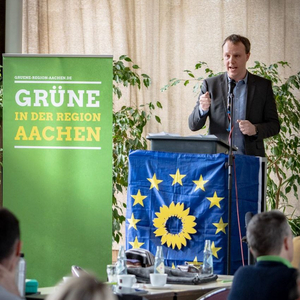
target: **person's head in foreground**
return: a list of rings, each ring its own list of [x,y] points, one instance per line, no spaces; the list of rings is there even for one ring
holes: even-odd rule
[[[250,221],[247,227],[247,241],[251,251],[257,260],[256,265],[247,265],[239,268],[235,273],[228,300],[286,300],[299,300],[299,293],[297,283],[298,271],[292,267],[291,262],[293,255],[293,238],[292,233],[286,218],[283,213],[273,210],[255,215]]]
[[[20,253],[21,247],[19,222],[17,218],[8,209],[4,208],[0,208],[0,299],[19,299],[20,294],[15,279],[16,275],[15,274],[19,260]]]
[[[288,261],[292,261],[293,255],[293,236],[289,225],[285,216],[282,212],[275,210],[265,212],[255,215],[251,220],[247,228],[247,241],[251,251],[255,258],[262,256],[271,255],[279,256],[288,260]]]
[[[47,297],[47,300],[114,300],[116,299],[112,291],[110,286],[103,283],[97,280],[94,276],[87,274],[79,277],[73,277],[69,279],[65,282],[56,287],[55,292]]]
[[[21,247],[20,236],[19,222],[17,218],[8,210],[2,207],[0,210],[0,264],[7,267],[11,264],[11,262],[14,258],[19,256],[20,248]]]

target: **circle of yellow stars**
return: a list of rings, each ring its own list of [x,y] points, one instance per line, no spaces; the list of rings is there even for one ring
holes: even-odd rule
[[[221,209],[220,202],[225,198],[218,196],[216,190],[211,197],[205,197],[210,203],[209,209],[215,206]],[[175,174],[169,174],[171,178],[173,178],[172,186],[178,184],[184,186],[182,181],[186,176],[186,174],[181,174],[179,169],[177,169]],[[198,180],[192,180],[195,185],[194,193],[198,190],[205,191],[205,184],[209,182],[209,180],[204,180],[202,173]],[[147,197],[146,195],[142,195],[140,189],[139,189],[136,195],[130,195],[134,200],[133,206],[138,205],[138,204],[144,207],[144,201]],[[157,178],[156,173],[154,173],[153,178],[146,178],[151,184],[149,189],[155,189],[159,192],[159,185],[164,181]],[[224,223],[222,217],[221,217],[218,223],[212,223],[216,228],[215,234],[222,232],[226,235],[226,231],[225,229],[228,225],[228,223]],[[133,228],[137,231],[137,224],[141,219],[135,219],[133,212],[129,220],[128,218],[129,225],[128,229]],[[215,243],[216,242],[212,241],[211,250],[212,248],[212,253],[214,257],[218,258],[218,253],[223,247],[216,247]],[[144,243],[139,242],[136,236],[134,242],[128,242],[134,248],[140,248]],[[193,263],[197,262],[197,258],[196,256]]]

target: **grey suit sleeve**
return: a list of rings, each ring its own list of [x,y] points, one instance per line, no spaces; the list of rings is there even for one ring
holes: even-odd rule
[[[209,114],[209,112],[204,114],[205,115],[201,116],[199,106],[200,105],[199,100],[201,95],[206,93],[207,89],[208,90],[207,86],[207,82],[204,80],[201,88],[201,92],[196,103],[196,105],[193,110],[189,117],[188,122],[190,130],[195,131],[199,130],[205,125],[207,117]]]

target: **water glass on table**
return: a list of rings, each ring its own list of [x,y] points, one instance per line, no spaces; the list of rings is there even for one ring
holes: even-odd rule
[[[107,274],[108,282],[111,283],[117,282],[116,266],[117,265],[107,265]]]

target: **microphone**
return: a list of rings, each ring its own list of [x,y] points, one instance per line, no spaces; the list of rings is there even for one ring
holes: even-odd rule
[[[231,108],[231,100],[233,97],[233,91],[236,85],[236,82],[234,80],[230,80],[229,83],[228,94],[227,101],[228,99],[227,104],[227,108],[228,114],[230,114]]]
[[[235,80],[230,80],[229,83],[229,94],[232,94],[233,92],[234,87],[235,89],[236,84]]]

